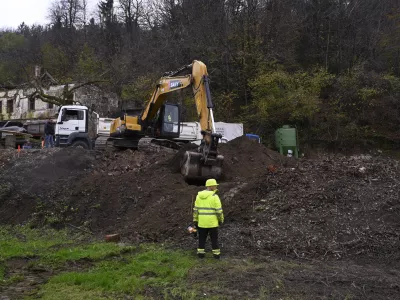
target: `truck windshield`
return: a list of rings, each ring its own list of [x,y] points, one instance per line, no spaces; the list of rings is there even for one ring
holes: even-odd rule
[[[84,114],[82,110],[66,110],[65,112],[64,121],[75,120],[83,120],[84,118]]]

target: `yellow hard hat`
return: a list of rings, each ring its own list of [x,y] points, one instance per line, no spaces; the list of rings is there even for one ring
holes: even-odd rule
[[[208,179],[206,182],[206,187],[214,186],[218,186],[219,184],[216,183],[218,182],[214,179]]]

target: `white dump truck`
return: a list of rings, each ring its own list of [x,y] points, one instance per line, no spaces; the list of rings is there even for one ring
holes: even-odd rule
[[[93,149],[94,147],[101,148],[105,146],[110,133],[110,126],[113,120],[112,118],[100,118],[99,114],[93,112],[94,116],[95,126],[94,130],[91,130],[90,125],[91,124],[90,120],[89,111],[86,106],[74,105],[67,106],[62,106],[60,109],[55,128],[55,144],[57,147],[74,146],[80,146],[86,149]],[[94,132],[91,138],[90,131]]]

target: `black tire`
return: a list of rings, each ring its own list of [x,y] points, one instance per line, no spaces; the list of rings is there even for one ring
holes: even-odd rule
[[[87,143],[83,141],[79,140],[74,142],[73,142],[71,146],[72,147],[82,147],[84,149],[89,149],[89,147]]]

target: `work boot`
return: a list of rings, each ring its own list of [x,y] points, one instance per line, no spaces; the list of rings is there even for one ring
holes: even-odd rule
[[[199,253],[197,254],[198,258],[199,258],[203,259],[205,256],[205,254],[203,253]]]
[[[216,259],[220,259],[220,255],[213,254],[215,255],[212,256]]]

